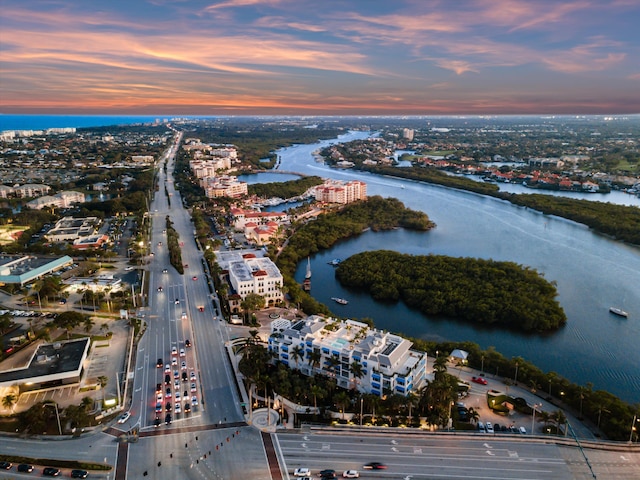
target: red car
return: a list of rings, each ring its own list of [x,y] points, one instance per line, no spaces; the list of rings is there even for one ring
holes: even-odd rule
[[[372,462],[365,464],[362,469],[377,470],[386,469],[387,467],[386,465],[379,462]]]
[[[486,379],[482,377],[474,377],[476,376],[472,377],[472,381],[475,383],[481,384],[483,385],[487,385],[488,383]]]

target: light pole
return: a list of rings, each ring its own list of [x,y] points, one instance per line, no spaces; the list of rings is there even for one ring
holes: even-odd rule
[[[518,362],[515,362],[515,369],[514,384],[517,385],[518,365],[519,366]]]
[[[531,433],[533,436],[535,429],[535,420],[536,408],[542,406],[542,404],[534,404],[533,407],[532,422]]]
[[[484,355],[485,354],[481,355],[481,373],[484,373]]]
[[[364,425],[363,424],[363,397],[361,397],[360,402],[360,426]]]
[[[637,415],[634,415],[633,420],[631,427],[629,440],[629,444],[633,442],[633,435],[636,428],[635,426],[637,418]]]

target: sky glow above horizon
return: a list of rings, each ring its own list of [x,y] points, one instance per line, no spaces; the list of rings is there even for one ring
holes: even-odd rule
[[[105,3],[80,0],[5,0],[0,11],[0,113],[21,113],[249,115],[253,114],[326,115],[566,114],[599,114],[640,113],[640,0],[347,0],[111,0]]]

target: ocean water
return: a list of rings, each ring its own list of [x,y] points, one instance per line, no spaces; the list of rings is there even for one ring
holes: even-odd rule
[[[24,115],[0,114],[0,131],[15,130],[39,130],[51,128],[57,128],[74,127],[78,128],[117,125],[127,125],[139,123],[145,123],[162,122],[178,116],[174,115],[170,116],[144,115]],[[183,116],[178,117],[181,118],[219,118],[217,117]]]

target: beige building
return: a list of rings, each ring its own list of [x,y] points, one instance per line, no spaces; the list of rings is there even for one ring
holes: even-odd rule
[[[331,180],[315,188],[315,199],[321,202],[330,203],[347,204],[359,200],[363,200],[367,198],[367,186],[365,182],[355,180],[344,183],[339,181]]]

